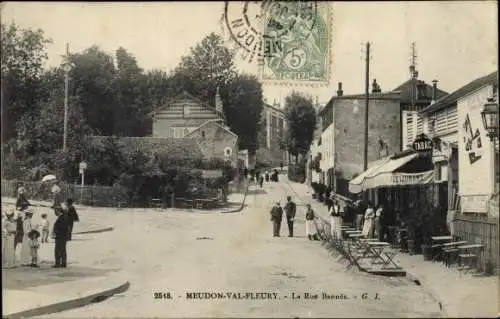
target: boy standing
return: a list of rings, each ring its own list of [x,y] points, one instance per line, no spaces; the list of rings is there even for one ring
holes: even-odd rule
[[[30,247],[31,249],[31,257],[32,261],[30,265],[32,267],[39,267],[37,263],[38,259],[38,255],[39,243],[38,238],[40,237],[40,233],[36,230],[34,229],[30,231],[28,235]]]
[[[46,215],[45,213],[41,215],[42,219],[41,223],[42,231],[42,237],[41,242],[44,243],[48,243],[49,229],[49,222],[47,218],[47,213]]]

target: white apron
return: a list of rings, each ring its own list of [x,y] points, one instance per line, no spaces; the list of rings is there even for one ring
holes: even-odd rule
[[[315,220],[306,220],[306,236],[313,235],[317,234],[316,233],[316,227],[314,221]]]
[[[32,260],[31,251],[30,240],[28,236],[29,232],[32,230],[31,219],[25,219],[23,222],[23,239],[21,247],[21,265],[27,265],[31,264]]]
[[[2,268],[10,268],[15,266],[15,239],[16,223],[9,221],[5,221],[5,229],[6,233],[4,238],[2,250]]]
[[[331,216],[331,234],[333,238],[342,239],[342,234],[341,230],[342,222],[341,218],[337,216]]]

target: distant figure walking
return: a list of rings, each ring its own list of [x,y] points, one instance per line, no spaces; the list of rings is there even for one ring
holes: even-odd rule
[[[22,243],[23,241],[24,232],[23,229],[23,217],[21,212],[17,212],[16,215],[17,215],[15,219],[16,226],[15,241],[15,249],[17,249],[17,245]]]
[[[68,235],[68,219],[65,213],[61,209],[56,211],[57,220],[55,222],[53,228],[53,237],[55,240],[55,246],[54,250],[55,254],[55,264],[51,267],[56,268],[67,268],[67,251],[66,251]]]
[[[281,172],[283,172],[284,163],[282,161],[280,164]]]
[[[261,174],[259,178],[259,183],[261,189],[263,186],[264,178]]]
[[[270,178],[269,173],[268,171],[265,171],[265,181],[268,182],[269,182]]]
[[[310,204],[306,204],[306,236],[307,236],[309,240],[318,240],[317,233],[317,229],[315,223],[315,219],[317,219],[313,210],[312,209]]]
[[[362,234],[363,235],[368,238],[373,238],[373,234],[374,222],[375,213],[372,205],[369,201],[368,203],[364,218],[364,223],[363,227]]]
[[[6,218],[4,221],[4,232],[2,255],[2,268],[10,268],[15,267],[15,243],[16,227],[16,223],[14,219],[14,211],[10,211],[6,213]]]
[[[32,219],[33,213],[31,210],[27,210],[23,213],[25,213],[25,217],[23,223],[23,238],[21,246],[21,265],[28,266],[30,266],[32,260],[30,240],[29,236],[30,232],[35,228],[32,225]]]
[[[283,213],[283,210],[279,202],[276,202],[274,206],[272,208],[270,213],[271,215],[271,220],[273,223],[273,237],[280,237],[280,231]]]
[[[290,196],[287,196],[287,202],[284,208],[286,215],[287,222],[289,233],[289,237],[293,237],[293,226],[296,213],[296,205],[292,200]]]

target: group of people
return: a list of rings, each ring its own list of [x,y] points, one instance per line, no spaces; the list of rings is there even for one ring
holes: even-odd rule
[[[385,240],[387,235],[387,230],[386,213],[384,209],[384,205],[380,204],[376,206],[369,202],[367,202],[365,209],[362,201],[358,200],[355,205],[357,211],[356,220],[356,228],[362,231],[362,234],[367,238],[376,238],[380,241]]]
[[[277,169],[272,170],[274,171],[269,172],[269,171],[262,172],[252,169],[250,172],[249,170],[245,168],[244,173],[244,177],[250,179],[250,181],[258,183],[262,189],[264,181],[269,182],[269,181],[278,182],[279,180],[278,174],[279,174]]]
[[[297,206],[292,200],[290,196],[287,196],[287,202],[283,209],[279,201],[274,204],[270,211],[271,219],[273,226],[273,237],[280,237],[280,233],[281,225],[283,219],[283,215],[285,215],[286,220],[288,228],[288,236],[293,238],[294,234],[294,223],[296,215]],[[310,204],[306,204],[305,216],[306,222],[306,235],[309,240],[319,240],[319,235],[315,221],[319,217],[317,217],[312,209]]]
[[[15,209],[9,211],[2,215],[2,268],[11,268],[16,267],[16,250],[19,244],[21,245],[20,258],[20,266],[39,267],[38,262],[38,250],[41,243],[49,243],[50,223],[46,214],[41,214],[41,219],[39,223],[35,223],[33,219],[34,212],[31,205],[27,199],[24,187],[20,187],[17,192],[17,198]],[[55,242],[54,254],[55,256],[55,264],[51,267],[58,268],[63,268],[67,267],[67,255],[66,251],[67,241],[70,241],[74,222],[79,222],[79,217],[73,204],[73,200],[70,198],[63,202],[61,198],[60,188],[55,184],[52,189],[53,197],[54,201],[52,207],[57,218],[52,228],[52,237]]]

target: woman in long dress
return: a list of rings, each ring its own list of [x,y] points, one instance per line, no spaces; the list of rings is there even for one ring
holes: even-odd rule
[[[4,268],[10,268],[15,267],[15,244],[16,224],[13,217],[15,212],[11,211],[6,214],[6,218],[4,222],[4,232],[5,230],[3,241],[2,257],[3,261],[2,266]]]
[[[306,213],[306,236],[311,240],[315,239],[317,231],[316,227],[315,222],[316,217],[313,210],[312,209],[310,204],[307,204],[306,207],[307,208]]]
[[[31,231],[33,229],[32,222],[32,218],[33,212],[29,210],[25,210],[25,218],[23,222],[23,234],[24,232],[21,248],[21,265],[31,265],[32,258],[31,257],[31,252],[30,239],[28,235]]]
[[[372,204],[369,202],[366,209],[364,218],[364,222],[363,226],[362,235],[368,238],[372,237],[373,230],[374,224],[373,226],[375,214],[374,211]]]

